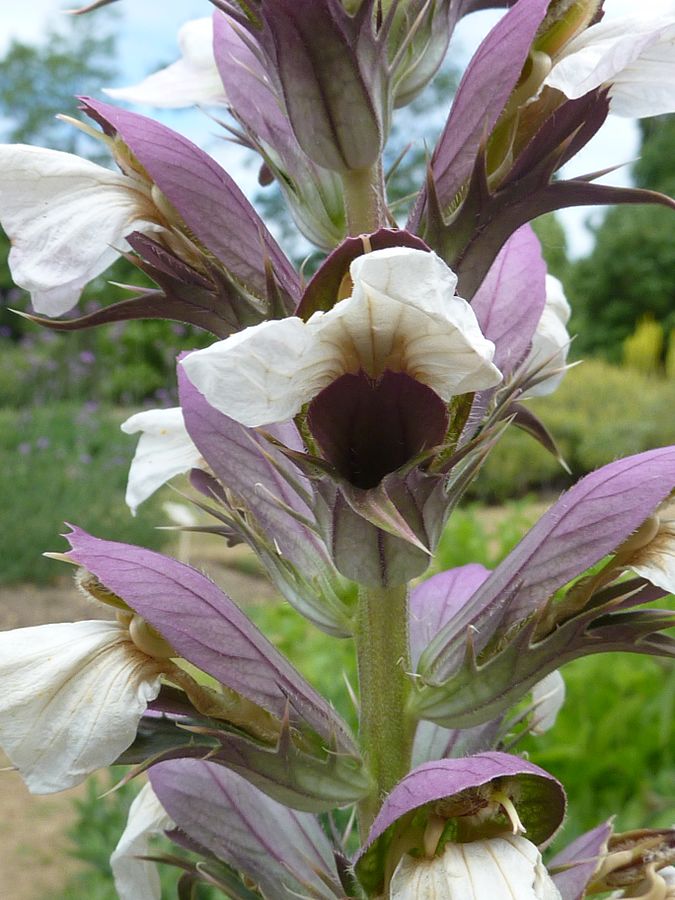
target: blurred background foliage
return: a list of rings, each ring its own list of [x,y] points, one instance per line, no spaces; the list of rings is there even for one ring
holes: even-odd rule
[[[562,279],[572,306],[573,357],[585,361],[570,371],[555,395],[530,402],[557,439],[572,476],[528,436],[512,428],[499,445],[469,495],[474,504],[455,513],[440,544],[435,564],[440,569],[475,561],[494,567],[532,524],[549,498],[581,475],[617,457],[675,441],[675,249],[670,211],[653,207],[621,207],[610,211],[595,229],[595,249],[584,259],[569,258],[564,229],[554,215],[534,222],[550,271]],[[27,296],[12,283],[6,260],[10,243],[0,235],[0,583],[49,580],[57,567],[40,557],[43,550],[56,549],[64,518],[101,536],[158,547],[167,538],[151,526],[166,520],[158,506],[168,490],[142,506],[137,519],[130,516],[122,500],[134,440],[120,433],[119,423],[138,408],[175,404],[175,354],[209,342],[209,336],[175,323],[137,322],[63,336],[37,328],[8,309],[29,309]],[[583,659],[564,667],[569,697],[553,732],[517,746],[564,781],[572,801],[563,842],[616,812],[618,828],[671,825],[675,808],[674,672],[654,659],[613,655]],[[80,154],[109,165],[99,143],[54,118],[57,113],[76,114],[75,93],[97,94],[115,75],[114,13],[66,20],[35,46],[13,41],[0,61],[0,140],[31,142]],[[283,603],[253,604],[249,611],[256,622],[349,719],[354,711],[347,684],[356,682],[350,645],[324,637]],[[80,802],[72,838],[86,869],[59,897],[115,898],[108,865],[109,851],[123,828],[134,786],[100,798],[110,782],[98,777]],[[387,161],[390,167],[403,152],[390,186],[402,219],[457,81],[457,72],[449,66],[399,122]],[[631,170],[636,184],[675,195],[675,116],[641,122],[643,150]],[[123,260],[87,289],[76,315],[129,295],[106,281],[141,283],[138,271]],[[309,249],[293,239],[295,232],[274,186],[260,190],[256,203],[295,259],[301,260]],[[405,150],[422,123],[429,138]],[[485,504],[501,504],[501,510],[485,510]]]

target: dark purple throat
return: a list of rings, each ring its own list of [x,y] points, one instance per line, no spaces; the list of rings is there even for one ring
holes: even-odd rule
[[[356,487],[374,488],[384,476],[397,469],[423,450],[442,443],[448,427],[448,416],[445,403],[433,390],[404,373],[387,371],[376,381],[362,371],[357,374],[344,374],[313,398],[308,411],[308,426],[325,459],[335,466],[339,473]]]

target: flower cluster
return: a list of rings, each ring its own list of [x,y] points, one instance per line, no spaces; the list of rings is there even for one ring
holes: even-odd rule
[[[558,180],[556,172],[598,131],[608,114],[653,115],[675,110],[675,16],[604,21],[603,0],[213,0],[213,17],[186,24],[180,35],[182,58],[133,88],[108,92],[116,99],[160,105],[209,104],[226,107],[234,136],[259,156],[264,179],[276,179],[302,233],[327,254],[309,281],[299,274],[229,174],[193,143],[150,119],[94,98],[82,98],[83,128],[107,145],[118,172],[48,148],[0,146],[0,219],[12,242],[12,275],[32,296],[36,321],[60,331],[160,315],[207,329],[215,342],[177,360],[180,407],[137,412],[121,428],[139,439],[129,475],[127,502],[132,511],[173,476],[188,473],[195,505],[213,524],[186,524],[251,547],[281,595],[327,636],[354,641],[359,670],[358,735],[211,580],[182,561],[71,529],[59,559],[76,567],[76,584],[109,618],[21,629],[0,634],[0,743],[33,792],[62,791],[104,765],[131,764],[148,775],[111,862],[120,898],[148,900],[161,896],[157,872],[147,857],[151,834],[166,834],[180,849],[181,897],[202,881],[240,900],[287,897],[485,900],[574,900],[602,891],[643,898],[672,896],[675,834],[667,830],[616,835],[602,823],[545,865],[541,855],[566,815],[566,793],[551,774],[508,750],[516,727],[537,735],[552,726],[565,696],[560,666],[583,655],[620,650],[673,657],[675,614],[652,604],[675,589],[675,447],[664,447],[614,462],[586,476],[557,500],[493,572],[473,563],[423,578],[449,517],[505,430],[520,427],[560,459],[554,439],[525,401],[555,391],[567,369],[569,308],[560,282],[548,275],[530,220],[566,205],[624,202],[675,203],[659,193],[596,184],[593,177]],[[382,154],[396,109],[409,103],[439,70],[460,17],[487,6],[509,6],[468,65],[404,228],[388,206]],[[156,286],[78,318],[54,319],[77,305],[81,289],[123,252]],[[344,806],[356,811],[343,835],[321,818]]]

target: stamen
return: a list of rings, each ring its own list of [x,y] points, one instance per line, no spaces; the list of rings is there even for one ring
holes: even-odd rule
[[[596,873],[590,886],[602,883],[606,877],[617,869],[630,865],[634,859],[634,854],[632,849],[611,852],[602,860],[601,864]]]
[[[432,814],[429,818],[425,830],[423,840],[424,855],[430,859],[434,857],[436,853],[439,841],[445,828],[447,820],[437,815]]]
[[[668,885],[662,877],[656,870],[654,864],[651,864],[646,867],[645,875],[648,886],[647,892],[636,896],[638,900],[668,900]]]
[[[526,829],[519,817],[516,809],[510,797],[504,791],[498,790],[492,792],[491,800],[496,801],[501,806],[512,825],[512,830],[514,835],[526,833]]]

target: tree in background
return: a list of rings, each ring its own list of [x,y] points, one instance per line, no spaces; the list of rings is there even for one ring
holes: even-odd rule
[[[568,255],[568,246],[566,233],[556,213],[549,213],[534,220],[531,224],[541,243],[543,255],[550,273],[565,283],[569,274],[571,264]]]
[[[635,331],[640,322],[653,320],[660,324],[666,337],[675,327],[675,244],[672,233],[672,222],[667,210],[644,206],[612,208],[595,231],[596,243],[592,253],[571,267],[567,286],[574,312],[572,331],[578,334],[574,350],[603,356],[614,362],[622,361],[624,343]],[[642,146],[640,159],[633,165],[632,174],[636,184],[672,194],[675,189],[675,115],[641,120]]]
[[[62,19],[58,26],[49,26],[40,44],[28,44],[16,39],[11,42],[0,64],[0,132],[3,142],[18,143],[34,143],[96,159],[99,145],[76,129],[65,128],[55,117],[59,114],[76,115],[78,103],[76,95],[84,90],[97,91],[116,77],[115,38],[112,28],[105,29],[105,20],[97,22],[95,27],[88,18],[67,17]],[[100,154],[102,160],[109,159],[109,154]]]

